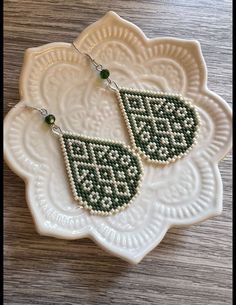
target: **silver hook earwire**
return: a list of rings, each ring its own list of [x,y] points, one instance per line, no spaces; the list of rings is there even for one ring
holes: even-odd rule
[[[42,116],[45,117],[48,115],[48,111],[44,108],[37,107],[29,105],[24,103],[24,106],[27,108],[39,111]]]
[[[102,64],[97,63],[88,53],[81,52],[75,44],[76,43],[72,42],[73,47],[82,55],[83,55],[89,58],[89,59],[94,66],[97,71],[100,72],[104,69],[103,68]],[[114,91],[119,91],[119,88],[116,82],[112,80],[109,77],[106,79],[108,87]]]
[[[49,115],[48,111],[44,108],[41,108],[32,106],[25,104],[23,105],[27,108],[28,108],[39,111],[40,113],[44,118]],[[52,132],[57,135],[62,135],[63,133],[60,127],[54,123],[50,125]]]
[[[59,135],[59,136],[63,134],[62,130],[61,129],[58,125],[53,124],[51,128],[52,132],[57,135]]]

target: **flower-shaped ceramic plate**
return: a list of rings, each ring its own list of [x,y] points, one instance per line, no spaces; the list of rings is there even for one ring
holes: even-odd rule
[[[20,93],[22,100],[7,115],[4,123],[5,159],[14,172],[24,179],[26,186],[26,198],[39,234],[68,239],[89,237],[111,253],[133,263],[137,263],[150,251],[159,244],[170,226],[191,225],[221,213],[222,207],[222,181],[217,164],[231,148],[231,111],[226,102],[207,88],[207,70],[198,41],[167,38],[148,39],[137,26],[121,18],[113,12],[108,12],[103,18],[86,28],[75,41],[76,46],[83,52],[88,53],[111,72],[111,76],[120,86],[134,88],[179,93],[191,99],[198,108],[202,123],[198,143],[187,157],[165,167],[152,166],[144,162],[144,177],[140,194],[129,208],[113,216],[104,216],[91,215],[73,200],[65,170],[65,166],[58,141],[42,122],[38,114],[20,107],[23,100],[32,105],[40,105],[56,115],[57,123],[62,129],[87,135],[122,141],[129,145],[130,141],[114,92],[106,87],[92,68],[86,57],[78,53],[70,43],[53,43],[26,50],[20,82]]]

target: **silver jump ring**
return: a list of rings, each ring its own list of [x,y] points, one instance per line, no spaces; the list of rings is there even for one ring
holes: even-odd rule
[[[119,87],[118,87],[117,83],[109,78],[107,80],[108,85],[110,88],[111,89],[116,92],[119,91]]]
[[[96,70],[100,72],[103,70],[103,66],[100,64],[99,64],[95,66]]]
[[[53,125],[52,128],[51,127],[53,133],[57,135],[62,135],[63,133],[61,129],[58,125]]]
[[[46,117],[48,115],[48,111],[46,109],[42,108],[37,110],[41,113],[42,116]]]

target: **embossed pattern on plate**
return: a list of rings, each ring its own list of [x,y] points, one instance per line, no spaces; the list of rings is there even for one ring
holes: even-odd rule
[[[57,117],[57,123],[63,130],[120,141],[130,145],[130,140],[114,92],[106,88],[85,57],[76,52],[70,43],[54,43],[26,50],[20,85],[21,101],[7,115],[4,121],[4,149],[5,159],[9,165],[26,183],[27,202],[34,218],[37,230],[40,234],[71,239],[90,237],[106,250],[132,263],[137,263],[160,242],[169,228],[175,225],[190,225],[219,214],[222,208],[222,182],[217,164],[231,148],[231,111],[226,102],[207,88],[207,74],[205,64],[198,41],[169,38],[148,39],[138,27],[123,19],[113,12],[108,12],[104,17],[84,30],[75,42],[79,49],[88,53],[111,71],[111,77],[121,86],[142,89],[158,90],[179,93],[191,99],[198,108],[202,123],[198,143],[188,156],[177,162],[164,167],[150,165],[144,162],[144,177],[140,195],[129,208],[116,215],[106,217],[91,215],[85,210],[80,208],[72,198],[58,141],[52,135],[46,126],[41,124],[41,119],[36,113],[24,110],[20,106],[24,100],[33,105],[40,105],[46,108]]]

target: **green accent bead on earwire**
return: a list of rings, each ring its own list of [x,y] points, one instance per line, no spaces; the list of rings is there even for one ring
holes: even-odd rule
[[[54,124],[56,119],[54,115],[50,114],[45,117],[45,122],[49,125],[53,125]]]
[[[110,75],[110,73],[108,69],[104,69],[100,71],[100,77],[103,79],[108,79]]]

